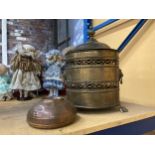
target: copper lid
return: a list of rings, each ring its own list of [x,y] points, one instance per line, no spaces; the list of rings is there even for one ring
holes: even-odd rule
[[[76,115],[76,111],[72,104],[67,100],[65,98],[57,97],[58,98],[50,99],[45,99],[39,103],[39,104],[32,107],[29,111],[27,115],[27,120],[28,124],[32,126],[32,127],[41,128],[47,129],[56,128],[62,127],[71,123],[75,120]]]

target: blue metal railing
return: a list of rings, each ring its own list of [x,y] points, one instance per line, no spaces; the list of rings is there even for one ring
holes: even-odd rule
[[[143,26],[147,20],[148,19],[141,19],[138,23],[134,28],[125,39],[119,47],[118,50],[120,52],[123,50],[132,39]]]
[[[84,43],[88,41],[89,40],[88,31],[90,26],[92,26],[92,19],[84,19]],[[120,19],[111,19],[107,20],[104,22],[94,27],[93,30],[96,31],[100,29],[113,23],[119,20]]]
[[[132,39],[143,26],[146,22],[148,20],[146,19],[141,19],[138,23],[134,28],[125,39],[118,48],[117,50],[120,52],[123,50]],[[89,26],[92,25],[92,20],[90,19],[84,19],[84,42],[87,42],[89,38],[88,34]],[[107,20],[104,22],[94,27],[93,28],[94,31],[96,31],[113,23],[119,20],[120,19],[111,19]]]
[[[100,29],[113,23],[119,20],[120,19],[111,19],[107,20],[104,22],[94,27],[93,30],[96,31]]]

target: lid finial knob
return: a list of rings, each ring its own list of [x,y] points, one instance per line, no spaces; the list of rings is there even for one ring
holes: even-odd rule
[[[95,38],[94,37],[95,32],[94,31],[92,26],[90,26],[88,32],[90,40],[91,39]]]

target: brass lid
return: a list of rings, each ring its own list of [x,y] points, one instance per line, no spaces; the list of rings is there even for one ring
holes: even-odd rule
[[[70,53],[73,53],[79,51],[95,50],[104,50],[111,49],[110,46],[106,45],[108,44],[102,43],[100,42],[95,39],[94,40],[94,36],[95,32],[91,29],[90,31],[89,29],[89,41],[87,43],[81,44],[77,46],[69,51],[68,52],[66,55]]]

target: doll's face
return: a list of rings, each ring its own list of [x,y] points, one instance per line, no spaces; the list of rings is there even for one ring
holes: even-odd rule
[[[2,64],[0,64],[0,76],[6,74],[6,73],[8,70],[6,66]]]
[[[34,60],[37,56],[37,52],[35,50],[31,49],[29,49],[27,53],[27,55],[32,57]]]
[[[63,59],[60,51],[56,49],[52,49],[54,50],[50,50],[50,51],[46,53],[46,63],[51,64],[55,63],[59,63],[60,61],[60,64]]]
[[[31,58],[36,59],[38,56],[37,52],[33,50],[32,52],[31,50],[32,56],[33,57]]]
[[[54,57],[52,56],[46,56],[46,63],[50,64],[54,62]]]

